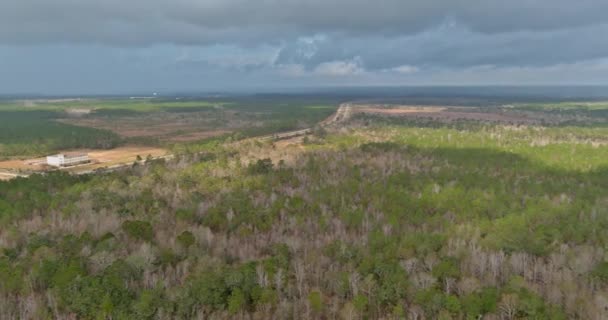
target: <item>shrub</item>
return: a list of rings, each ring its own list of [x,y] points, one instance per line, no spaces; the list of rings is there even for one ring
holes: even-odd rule
[[[194,235],[190,232],[189,231],[185,231],[181,233],[177,238],[178,243],[185,248],[187,248],[191,246],[195,243],[195,239]]]
[[[592,277],[593,277],[603,282],[608,282],[608,262],[603,262],[598,265],[595,268],[592,272]]]
[[[134,239],[147,241],[151,241],[154,235],[152,226],[149,222],[136,220],[128,221],[123,222],[122,227],[123,231],[130,237]]]
[[[317,291],[312,291],[308,296],[308,301],[313,311],[317,312],[321,312],[323,309],[323,300],[322,295],[321,293]]]
[[[271,159],[267,158],[265,159],[261,159],[257,160],[257,162],[249,164],[247,170],[249,174],[266,174],[272,171],[272,170],[274,166]]]

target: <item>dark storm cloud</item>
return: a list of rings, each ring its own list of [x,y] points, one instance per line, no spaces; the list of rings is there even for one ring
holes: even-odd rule
[[[0,0],[0,92],[39,90],[51,92],[120,91],[145,88],[198,88],[202,86],[224,87],[279,84],[317,85],[324,84],[369,84],[424,83],[428,84],[497,83],[507,84],[532,83],[608,83],[608,42],[604,39],[608,31],[608,0],[261,0]]]
[[[382,33],[393,36],[413,34],[434,26],[447,19],[453,19],[477,32],[494,33],[528,30],[549,30],[583,26],[608,22],[608,1],[600,0],[449,0],[418,0],[414,1],[394,0],[265,0],[261,1],[241,0],[4,0],[0,2],[0,43],[89,42],[117,45],[142,45],[163,42],[182,44],[205,44],[219,42],[271,42],[296,36],[318,33],[341,33],[353,35],[366,35]]]
[[[444,24],[443,26],[413,35],[400,37],[331,37],[323,36],[300,39],[292,42],[282,48],[276,60],[278,64],[298,64],[310,69],[323,62],[352,60],[356,58],[361,60],[367,70],[384,70],[406,65],[434,68],[449,67],[466,67],[488,65],[500,67],[507,66],[544,66],[562,63],[572,63],[577,61],[600,58],[608,56],[608,41],[599,41],[598,35],[608,33],[608,24],[549,31],[524,31],[496,34],[475,33],[461,26],[454,24]]]

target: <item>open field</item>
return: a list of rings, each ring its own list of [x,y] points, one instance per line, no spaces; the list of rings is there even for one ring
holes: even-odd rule
[[[153,112],[134,115],[127,115],[119,117],[90,116],[86,117],[71,117],[58,119],[59,122],[77,126],[95,128],[110,131],[124,138],[153,138],[163,141],[173,142],[194,141],[234,132],[249,127],[261,127],[264,121],[252,119],[250,115],[230,111],[212,110],[210,111],[196,111],[184,113],[172,112]]]
[[[169,148],[173,145],[195,142],[219,136],[232,135],[235,139],[301,129],[311,127],[334,112],[339,104],[338,99],[330,98],[319,99],[310,97],[290,96],[254,96],[250,97],[190,99],[157,99],[153,98],[137,99],[75,99],[6,101],[0,102],[0,159],[6,160],[30,158],[69,149],[110,149],[123,145],[138,145]]]
[[[203,101],[199,100],[191,101],[184,101],[177,99],[164,100],[166,99],[149,98],[137,99],[122,98],[108,99],[82,98],[84,99],[47,99],[25,100],[7,102],[0,104],[0,110],[11,111],[30,111],[34,110],[55,111],[71,112],[75,114],[86,114],[97,111],[119,112],[123,110],[129,110],[135,112],[146,112],[168,110],[176,108],[187,109],[191,109],[212,108],[224,104],[220,101]]]
[[[162,148],[138,146],[124,146],[113,149],[105,150],[95,150],[87,149],[69,150],[72,152],[87,153],[91,159],[91,163],[60,169],[66,171],[78,173],[93,170],[99,168],[108,167],[117,165],[134,163],[139,155],[143,160],[149,155],[153,158],[155,158],[167,155],[168,151]],[[33,158],[25,160],[16,160],[0,161],[0,172],[5,172],[1,175],[7,180],[14,177],[15,172],[42,172],[55,169],[45,165],[46,158]]]
[[[144,159],[149,156],[154,158],[166,155],[168,151],[166,149],[150,147],[128,146],[107,150],[84,150],[84,152],[88,152],[89,156],[96,162],[88,166],[82,166],[82,169],[92,169],[126,163],[131,163],[136,160],[137,156],[139,156]]]
[[[562,125],[566,124],[587,125],[604,125],[608,120],[608,101],[565,101],[543,102],[515,102],[511,103],[504,101],[499,102],[470,100],[459,101],[428,99],[412,99],[413,103],[357,103],[355,112],[389,117],[402,117],[406,119],[424,119],[448,123],[461,120],[469,121],[501,123],[523,125]],[[446,102],[443,105],[437,102]]]

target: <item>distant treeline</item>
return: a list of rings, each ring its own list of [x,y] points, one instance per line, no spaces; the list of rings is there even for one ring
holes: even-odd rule
[[[109,131],[66,124],[55,121],[57,113],[49,111],[2,111],[0,115],[0,158],[6,158],[18,156],[36,156],[59,150],[77,148],[111,148],[116,146],[122,141],[119,136]]]

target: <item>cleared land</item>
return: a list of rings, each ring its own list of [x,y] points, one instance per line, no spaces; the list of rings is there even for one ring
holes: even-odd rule
[[[143,99],[72,99],[9,101],[0,102],[0,161],[0,170],[3,180],[14,178],[17,174],[26,175],[33,173],[57,170],[46,165],[45,155],[71,151],[88,152],[92,163],[61,169],[75,173],[84,173],[103,168],[113,169],[133,163],[138,155],[145,159],[149,155],[153,158],[170,158],[167,149],[173,148],[195,150],[199,144],[210,138],[229,135],[235,140],[277,133],[304,131],[326,118],[336,110],[338,103],[334,98],[318,99],[295,96],[294,97],[261,97],[186,99],[178,98],[167,100],[149,98]]]
[[[75,173],[88,171],[100,168],[132,163],[136,160],[138,155],[144,159],[149,155],[154,158],[161,157],[167,155],[168,151],[165,149],[153,147],[135,146],[126,146],[108,150],[92,150],[88,149],[74,150],[69,150],[88,153],[92,163],[67,168],[63,169]],[[32,158],[34,159],[21,160],[0,161],[0,176],[7,180],[15,177],[14,172],[41,172],[51,169],[45,163],[45,158]]]
[[[475,108],[442,106],[361,106],[354,109],[354,113],[359,113],[389,116],[407,117],[417,119],[422,119],[424,118],[446,123],[464,120],[516,124],[540,124],[540,119],[529,117],[524,115],[510,114],[499,109],[487,110],[482,111]]]
[[[157,138],[163,141],[176,142],[194,141],[207,138],[226,134],[250,126],[261,126],[262,122],[252,120],[234,112],[214,111],[203,111],[201,112],[173,113],[169,112],[157,112],[126,116],[116,117],[93,116],[85,117],[69,117],[57,120],[63,123],[79,126],[106,130],[111,131],[124,138]]]
[[[203,99],[157,99],[153,98],[137,99],[68,99],[16,101],[0,104],[0,111],[14,113],[27,120],[36,112],[46,123],[96,130],[114,134],[128,141],[138,143],[142,141],[161,143],[189,142],[232,133],[240,133],[250,136],[305,128],[315,124],[334,111],[338,103],[335,99],[319,99],[294,96],[277,98],[260,96],[260,97],[226,98],[211,97]],[[11,151],[7,156],[20,155],[18,151]],[[63,147],[54,150],[67,149]]]
[[[0,172],[0,181],[7,181],[12,179],[16,177],[15,175],[8,173]]]

